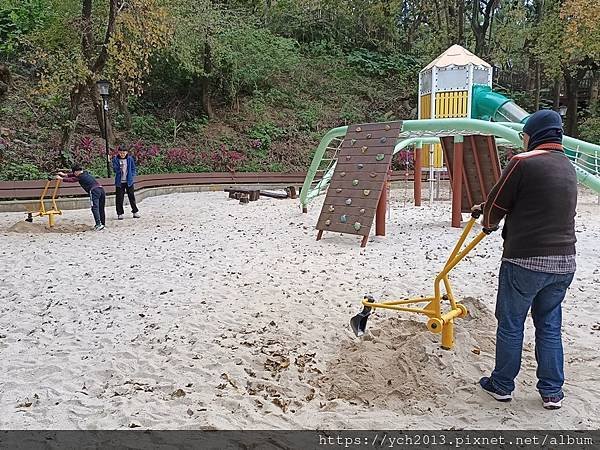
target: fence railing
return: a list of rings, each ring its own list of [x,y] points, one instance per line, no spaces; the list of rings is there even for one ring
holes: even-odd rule
[[[219,172],[215,173],[179,173],[136,176],[135,189],[186,185],[245,184],[277,184],[294,185],[303,183],[306,174],[301,172],[291,173],[224,173]],[[16,181],[0,182],[0,200],[7,200],[34,199],[39,198],[46,184],[46,180],[37,180],[35,181]],[[61,183],[58,193],[58,197],[78,197],[87,195],[78,183]],[[103,186],[108,195],[115,193],[114,179],[110,178],[97,179]]]

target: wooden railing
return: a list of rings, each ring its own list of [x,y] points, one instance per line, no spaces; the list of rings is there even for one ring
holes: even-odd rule
[[[304,180],[306,173],[233,173],[225,173],[178,173],[137,176],[135,182],[136,189],[171,186],[190,185],[241,184],[279,184],[292,185],[301,184]],[[23,199],[32,199],[39,198],[47,180],[38,180],[36,181],[18,181],[0,182],[0,200]],[[87,195],[78,183],[66,183],[62,182],[58,192],[58,197],[78,197]],[[107,194],[113,194],[115,191],[114,178],[103,178],[98,180],[103,186]]]
[[[135,184],[136,190],[159,187],[190,185],[278,185],[287,186],[302,185],[307,173],[297,172],[295,173],[178,173],[137,176]],[[47,180],[37,180],[35,181],[12,181],[0,182],[0,200],[16,200],[39,199]],[[78,183],[61,183],[58,193],[58,197],[77,197],[88,196]],[[404,170],[393,172],[391,181],[414,180],[414,173],[411,169],[407,174]],[[103,178],[98,180],[104,187],[107,194],[114,194],[115,190],[113,178]],[[422,173],[423,180],[427,178],[427,173]],[[319,181],[318,177],[315,182]]]

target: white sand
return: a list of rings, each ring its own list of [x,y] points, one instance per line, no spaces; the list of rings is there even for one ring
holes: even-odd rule
[[[117,221],[111,208],[106,231],[75,233],[18,233],[6,231],[25,216],[20,214],[0,214],[0,428],[56,429],[173,428],[263,429],[268,428],[486,428],[569,428],[598,429],[600,425],[600,303],[597,296],[600,283],[600,208],[594,195],[581,195],[577,221],[579,271],[564,303],[564,339],[566,358],[565,404],[561,411],[543,411],[535,386],[532,325],[529,319],[522,369],[513,403],[501,405],[479,390],[475,383],[493,367],[495,323],[493,312],[501,247],[499,232],[486,239],[453,273],[455,295],[466,299],[471,316],[456,322],[456,348],[452,351],[439,350],[439,336],[428,332],[420,315],[379,312],[369,320],[369,335],[357,340],[349,328],[349,318],[360,310],[360,300],[365,292],[384,299],[432,293],[432,280],[460,233],[449,226],[450,210],[448,202],[417,208],[403,201],[404,192],[393,191],[392,214],[386,238],[371,238],[367,249],[360,249],[358,237],[328,233],[317,243],[314,227],[323,199],[316,200],[307,215],[300,214],[297,201],[264,199],[243,206],[223,193],[193,193],[150,198],[141,203],[142,219]],[[79,225],[92,222],[89,210],[67,211],[58,221],[63,231],[80,230]]]

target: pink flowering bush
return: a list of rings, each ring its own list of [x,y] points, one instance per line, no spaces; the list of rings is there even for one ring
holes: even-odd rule
[[[221,144],[218,150],[217,150],[212,153],[211,158],[213,165],[213,170],[218,171],[224,171],[235,172],[239,167],[246,159],[245,155],[237,151],[229,150],[225,144]]]
[[[393,158],[392,167],[393,170],[410,170],[414,169],[414,154],[411,150],[403,149],[398,152]]]
[[[197,162],[198,156],[196,152],[190,149],[184,148],[172,148],[166,151],[166,161],[169,166],[193,166]]]
[[[96,159],[100,158],[104,158],[105,152],[105,148],[103,145],[99,145],[93,138],[86,136],[81,138],[79,142],[72,148],[71,152],[72,160],[86,167],[88,167],[93,164]]]

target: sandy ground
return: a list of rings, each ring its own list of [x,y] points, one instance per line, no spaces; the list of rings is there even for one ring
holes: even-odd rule
[[[439,336],[428,332],[420,315],[380,312],[370,318],[368,335],[358,340],[349,329],[349,318],[360,310],[360,299],[367,292],[382,300],[431,293],[432,280],[460,233],[449,226],[450,208],[448,201],[414,208],[402,190],[395,190],[387,238],[372,237],[366,249],[360,249],[358,237],[328,233],[317,243],[314,228],[323,198],[316,200],[307,215],[301,215],[297,201],[265,199],[244,206],[220,193],[192,193],[150,198],[140,204],[143,218],[117,221],[113,210],[108,210],[107,230],[80,232],[92,222],[89,210],[68,211],[58,220],[59,232],[47,233],[41,223],[19,224],[24,214],[0,214],[0,428],[42,429],[189,428],[218,429],[351,429],[445,428],[600,429],[600,304],[597,298],[600,281],[600,205],[590,192],[580,194],[577,223],[579,269],[564,305],[564,337],[566,365],[565,402],[561,411],[544,411],[535,387],[532,323],[528,322],[523,365],[513,403],[501,405],[479,390],[475,383],[493,367],[495,323],[493,312],[501,247],[499,232],[485,239],[453,273],[455,295],[465,299],[471,315],[456,322],[456,347],[452,352],[439,349]]]

